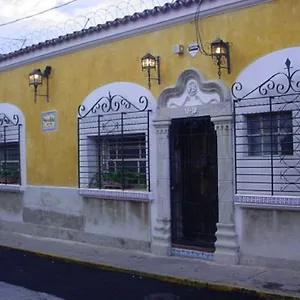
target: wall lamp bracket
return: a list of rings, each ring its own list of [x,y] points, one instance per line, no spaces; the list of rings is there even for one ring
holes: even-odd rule
[[[160,86],[161,82],[161,78],[160,63],[160,56],[153,56],[152,54],[148,53],[141,58],[141,63],[142,71],[144,71],[147,73],[148,81],[148,88],[151,89],[151,80],[156,80]],[[151,75],[152,71],[156,71],[157,77],[152,77]]]
[[[34,100],[36,104],[36,102],[37,96],[46,97],[46,101],[49,102],[49,78],[52,69],[51,66],[46,66],[43,72],[39,69],[35,69],[31,72],[29,74],[29,86],[33,86],[34,88]],[[46,94],[38,94],[38,92],[37,91],[39,86],[43,84],[44,78],[46,81]]]
[[[228,74],[232,73],[231,72],[230,51],[230,43],[228,42],[224,42],[222,39],[218,38],[210,44],[210,50],[211,48],[210,54],[211,56],[218,68],[218,75],[220,79],[221,77],[221,69],[226,69]]]

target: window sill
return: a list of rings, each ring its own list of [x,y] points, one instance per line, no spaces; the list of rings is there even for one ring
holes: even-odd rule
[[[300,210],[300,197],[290,196],[276,196],[254,195],[235,195],[234,200],[234,204],[239,207],[244,208],[268,209],[281,210]]]
[[[6,192],[18,192],[23,193],[25,189],[24,186],[11,184],[0,184],[0,193],[1,191]]]
[[[103,189],[93,189],[82,188],[78,189],[80,195],[87,198],[100,198],[118,200],[125,200],[143,202],[150,202],[153,200],[153,196],[152,192],[140,191],[125,190]]]

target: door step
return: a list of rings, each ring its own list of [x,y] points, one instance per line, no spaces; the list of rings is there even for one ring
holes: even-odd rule
[[[211,252],[206,252],[198,250],[187,249],[183,248],[178,248],[172,247],[171,251],[171,255],[175,256],[179,256],[197,258],[207,260],[214,260],[214,254]]]

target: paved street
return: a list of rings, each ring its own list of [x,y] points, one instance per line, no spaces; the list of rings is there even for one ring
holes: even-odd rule
[[[92,266],[41,256],[32,253],[6,248],[0,248],[0,263],[1,267],[0,276],[0,280],[12,284],[30,289],[40,293],[34,293],[27,291],[22,296],[22,291],[17,288],[10,289],[7,285],[0,284],[1,300],[8,299],[21,300],[30,299],[47,299],[55,299],[47,296],[47,293],[66,300],[97,299],[109,299],[113,300],[126,299],[134,299],[138,300],[143,299],[152,294],[172,294],[186,300],[211,299],[217,300],[222,299],[236,299],[253,300],[259,298],[237,292],[226,292],[210,290],[206,288],[198,288],[165,282],[157,279],[152,279],[130,273],[126,273],[107,270]]]
[[[272,293],[282,293],[299,295],[300,287],[300,273],[295,271],[239,266],[223,266],[201,260],[175,257],[158,257],[147,254],[93,246],[71,242],[67,242],[10,233],[6,233],[0,230],[0,244],[9,246],[50,253],[60,256],[91,262],[93,264],[84,264],[12,249],[0,246],[0,281],[26,288],[44,294],[34,294],[30,300],[37,299],[50,299],[45,294],[53,295],[64,300],[89,299],[144,299],[148,295],[158,293],[171,293],[179,296],[180,300],[207,299],[219,300],[224,299],[248,300],[257,299],[264,299],[260,293],[244,293],[240,291],[233,290],[232,286],[244,287]],[[12,293],[10,298],[0,298],[2,300],[10,300],[29,299],[13,296],[18,290],[2,284],[0,286],[0,295],[5,292]],[[277,295],[269,299],[292,299],[290,298],[281,298]]]

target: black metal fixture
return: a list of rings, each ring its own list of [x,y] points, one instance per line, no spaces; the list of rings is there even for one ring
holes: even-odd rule
[[[49,84],[48,79],[49,81],[49,76],[51,73],[51,66],[46,66],[43,72],[39,69],[36,69],[29,73],[29,86],[33,86],[34,88],[34,99],[36,103],[36,100],[37,96],[42,96],[46,97],[48,103],[49,101]],[[46,94],[42,95],[43,94],[38,94],[37,91],[38,86],[42,85],[43,83],[43,79],[45,78],[46,80]]]
[[[142,71],[146,71],[147,72],[148,80],[148,86],[150,90],[151,88],[151,80],[157,80],[159,85],[161,83],[160,72],[160,57],[158,56],[154,56],[149,53],[148,53],[142,57],[141,60]],[[153,71],[157,71],[157,77],[151,77],[151,73],[152,69]]]
[[[223,40],[218,37],[215,41],[211,42],[210,47],[211,49],[210,54],[213,59],[218,67],[218,73],[219,79],[221,76],[221,69],[227,69],[228,74],[230,74],[231,70],[230,61],[230,47],[228,42],[224,42]]]

